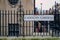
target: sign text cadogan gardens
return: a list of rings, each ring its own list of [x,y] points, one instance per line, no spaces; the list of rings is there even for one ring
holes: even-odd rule
[[[24,15],[24,21],[54,21],[54,15]]]

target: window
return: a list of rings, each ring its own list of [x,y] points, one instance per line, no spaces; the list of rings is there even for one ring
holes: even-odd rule
[[[18,3],[18,0],[8,0],[10,4],[14,5]]]
[[[11,36],[18,36],[19,34],[19,24],[9,24],[8,27],[8,35]]]

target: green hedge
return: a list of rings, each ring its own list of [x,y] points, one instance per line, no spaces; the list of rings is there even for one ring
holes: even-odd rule
[[[11,39],[14,40],[59,40],[59,38],[14,38],[16,39]]]
[[[0,38],[0,40],[7,40],[7,38]]]
[[[8,38],[0,38],[0,40],[9,40],[7,39],[14,40],[60,40],[60,38],[10,38],[12,39]]]

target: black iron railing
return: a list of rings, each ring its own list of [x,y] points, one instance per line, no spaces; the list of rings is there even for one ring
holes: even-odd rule
[[[52,12],[52,14],[50,14],[50,12],[48,11],[49,13],[47,14],[47,12],[45,14],[42,14],[42,15],[46,15],[46,14],[48,15],[54,15],[55,18],[54,18],[54,21],[49,21],[49,22],[48,21],[24,21],[24,15],[41,15],[39,12],[36,12],[36,14],[34,13],[34,11],[31,11],[29,10],[29,11],[26,10],[26,11],[23,11],[23,12],[18,12],[14,10],[0,10],[0,36],[60,36],[60,12],[54,11]],[[48,31],[48,25],[49,25],[49,31]],[[40,30],[38,26],[40,26]],[[57,13],[54,12],[57,12]],[[57,14],[58,13],[58,14]],[[42,27],[43,26],[43,27]]]

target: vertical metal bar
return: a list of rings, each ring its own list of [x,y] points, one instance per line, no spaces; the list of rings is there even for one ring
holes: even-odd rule
[[[55,2],[55,28],[56,26],[56,0]],[[56,29],[55,31],[55,36],[56,34]]]
[[[58,22],[57,20],[58,23],[55,25],[58,25],[58,28],[59,28],[59,16],[59,12],[57,12],[57,18]],[[59,29],[57,29],[56,32],[57,37],[59,37],[59,33],[58,32],[60,29]],[[58,11],[58,10],[57,9],[57,11]]]
[[[22,37],[23,35],[23,33],[22,28],[24,26],[20,23],[22,23],[21,20],[22,15],[21,10],[20,8],[20,15],[19,13],[20,19],[19,18],[20,24],[20,30]],[[21,6],[21,3],[20,4]]]
[[[5,27],[5,20],[6,22],[5,18],[6,14],[5,16],[5,9],[4,11],[4,37],[5,35],[5,29],[6,25]]]
[[[22,29],[21,20],[21,11],[20,9],[20,14],[18,14],[18,17],[20,17],[19,19],[20,23],[19,26],[20,24],[20,29],[21,33],[20,31],[21,34],[19,35],[22,35]]]
[[[44,26],[46,26],[44,22],[43,30],[43,36],[44,36],[46,31],[45,30],[46,27]],[[48,13],[44,14],[44,12],[42,9],[42,15],[48,15],[46,14]],[[45,22],[47,21],[43,21]]]
[[[27,35],[27,20],[26,22],[26,37]],[[26,16],[27,14],[27,9],[26,11]]]
[[[8,25],[7,23],[8,27],[7,25],[8,30],[7,28],[8,32],[7,37],[9,36],[9,26],[8,28],[9,24],[8,26],[9,22],[9,9],[7,14],[8,18]]]
[[[4,9],[4,19],[5,21],[4,22],[6,22],[6,18],[5,20],[6,14]],[[4,35],[5,37],[5,33],[6,29],[5,31],[6,26],[5,23],[4,24]]]
[[[40,28],[39,30],[39,37],[41,35]],[[40,13],[39,15],[41,15]],[[41,24],[41,22],[39,23]],[[41,27],[41,25],[39,26]],[[39,9],[39,11],[40,11],[40,10]]]
[[[60,21],[59,20],[59,10],[58,13],[58,26]],[[59,34],[60,26],[58,32],[58,36],[59,38]]]
[[[44,26],[42,24],[42,36],[43,38],[43,33],[44,27],[43,29]],[[43,16],[42,7],[42,2],[41,5],[41,13]],[[43,20],[42,22],[44,22]]]
[[[7,11],[5,9],[5,36],[7,35],[7,31],[6,33],[7,29]]]
[[[1,11],[1,37],[2,35],[2,9]]]
[[[34,32],[34,31],[33,27],[34,28],[33,24],[34,26],[33,22],[35,21],[32,21],[32,37]],[[32,10],[32,15],[34,15],[34,12],[33,14],[34,10]]]
[[[50,34],[50,30],[49,21],[48,22],[48,34]],[[48,14],[49,16],[50,14],[50,9]]]
[[[4,36],[4,10],[2,10],[3,17],[3,21],[2,28],[3,29],[2,36]]]
[[[34,0],[34,15],[35,13],[35,9],[36,11],[35,6],[35,1],[37,0]],[[34,32],[34,36],[36,36],[36,32]],[[35,24],[35,20],[34,23]],[[35,29],[35,27],[33,28]],[[35,26],[36,25],[34,25],[34,26]],[[36,30],[34,30],[34,31],[35,31]]]
[[[30,20],[29,22],[29,35],[27,36],[30,36],[30,26],[31,28],[30,24]],[[30,11],[29,9],[29,14],[27,15],[30,15]]]
[[[1,11],[1,36],[2,34],[2,9]]]
[[[50,29],[49,24],[49,20],[48,22],[48,33]]]
[[[55,35],[53,36],[56,36],[56,28],[55,31]],[[54,35],[54,30],[53,33]]]
[[[2,9],[1,11],[1,36],[2,34]]]
[[[24,10],[23,13],[23,38],[25,36],[24,33]]]
[[[17,25],[18,23],[18,10],[16,16],[17,14]]]
[[[34,15],[35,13],[35,0],[34,1]],[[36,34],[35,32],[35,34],[34,37]],[[34,21],[34,23],[35,23],[35,22]]]
[[[5,9],[4,11],[4,34],[5,34]],[[5,36],[5,35],[4,35],[4,36]]]
[[[53,36],[53,28],[52,30],[52,38]]]
[[[11,11],[11,25],[10,29],[13,28],[12,21],[12,9]],[[9,29],[10,33],[11,31],[11,35],[9,36],[13,36],[13,32],[12,34],[13,30],[10,31]]]
[[[4,35],[4,26],[5,28],[4,24],[5,22],[4,17],[5,13],[4,15],[4,9],[3,12],[3,37]]]
[[[14,31],[12,32],[14,32],[14,36],[17,36],[15,35],[16,33],[15,34],[16,30],[15,29],[16,29],[15,22],[15,9],[13,14],[12,14],[14,17],[14,24],[13,22],[14,26]]]
[[[17,14],[18,18],[19,25],[20,33],[19,35],[21,36],[22,34],[21,28],[22,30],[21,25],[21,9],[20,11],[20,15],[19,13]]]
[[[1,35],[1,9],[0,11],[0,37]]]
[[[23,34],[22,31],[21,19],[21,0],[20,3],[20,8],[19,12],[20,10],[19,18],[20,16],[19,22],[20,20],[20,27],[21,31],[20,29],[21,33],[22,34]]]
[[[20,27],[21,26],[17,27],[20,28],[18,30],[20,33],[17,35],[20,36],[21,32],[19,30],[21,30]],[[17,24],[19,25],[18,20],[18,16],[19,16],[17,11]]]
[[[32,31],[31,36],[33,36],[34,31],[33,27],[34,29],[33,25],[34,27],[34,21],[30,21],[32,22],[31,25],[32,23],[31,28],[32,28],[31,31],[32,29],[31,33]],[[33,13],[34,11],[33,9],[31,13],[32,13],[33,16],[35,14]]]
[[[28,36],[28,31],[27,30],[28,30],[27,21],[26,22],[26,29],[27,32],[26,32]],[[28,14],[28,10],[26,10],[26,16]]]
[[[47,37],[47,33],[46,31],[46,35]],[[46,13],[47,15],[47,10]],[[47,28],[48,30],[48,25]],[[47,22],[48,22],[48,21],[47,20]]]
[[[34,38],[36,36],[36,32],[35,25],[35,20],[34,23],[34,29],[35,33],[34,31]]]
[[[7,30],[5,30],[6,28],[6,11],[4,11],[5,13],[5,24],[4,22],[5,26],[4,32],[5,32],[4,35],[4,37],[6,32],[5,31]]]
[[[4,11],[5,13],[5,30],[6,28],[6,10]],[[5,33],[6,30],[3,31],[5,32],[4,35],[5,36],[6,31]]]

